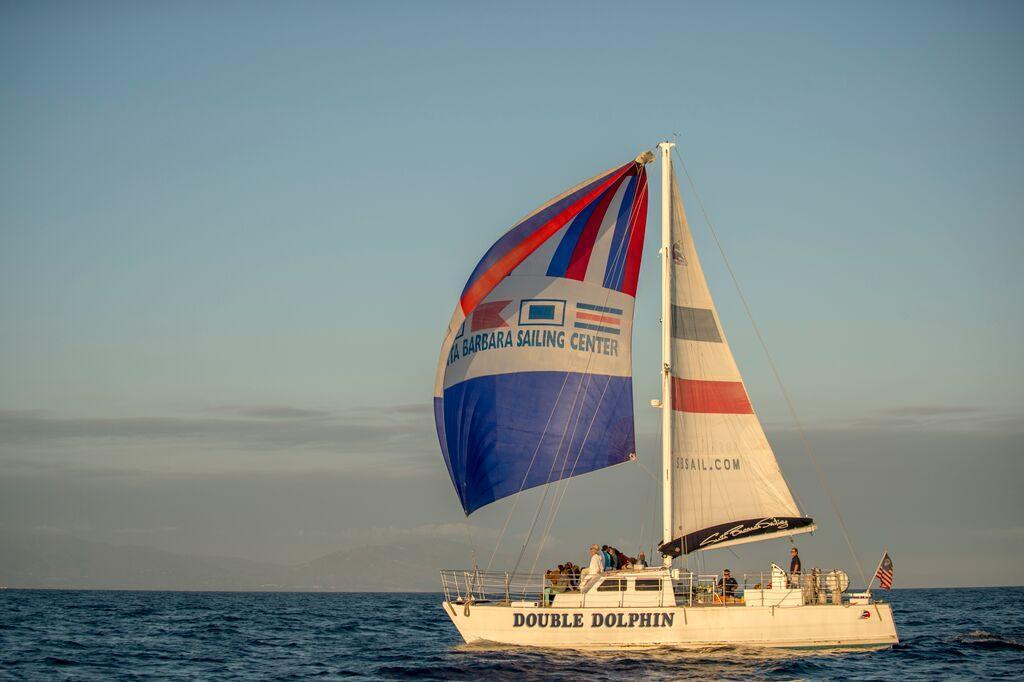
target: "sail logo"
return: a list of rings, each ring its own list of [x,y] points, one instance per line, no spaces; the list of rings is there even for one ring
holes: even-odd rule
[[[519,317],[519,326],[564,326],[566,301],[559,299],[524,299],[520,302]]]
[[[789,520],[782,518],[773,517],[771,518],[764,518],[749,526],[742,523],[738,524],[720,532],[712,533],[700,543],[700,547],[715,544],[747,535],[753,533],[762,533],[769,530],[778,531],[789,529]]]

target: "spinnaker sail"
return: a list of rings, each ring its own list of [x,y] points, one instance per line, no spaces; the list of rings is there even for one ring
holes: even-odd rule
[[[435,422],[443,457],[465,513],[524,490],[627,461],[635,451],[631,357],[632,317],[646,224],[647,179],[644,165],[654,158],[649,152],[628,163],[594,177],[560,195],[512,227],[486,253],[466,283],[442,344],[434,391]]]
[[[756,415],[720,323],[691,237],[674,171],[671,175],[671,359],[671,407],[662,416],[672,419],[672,540],[662,545],[661,553],[671,556],[815,530],[812,519],[802,516]]]

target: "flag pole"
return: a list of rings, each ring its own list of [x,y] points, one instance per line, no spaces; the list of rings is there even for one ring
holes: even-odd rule
[[[876,578],[884,560],[887,555],[887,549],[885,549],[876,569],[876,570],[872,575],[872,577],[868,584],[868,586],[865,591],[870,595],[871,591],[871,586]]]

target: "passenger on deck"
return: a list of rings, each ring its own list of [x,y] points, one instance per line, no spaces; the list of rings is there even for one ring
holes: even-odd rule
[[[625,568],[633,562],[631,558],[625,555],[620,551],[616,548],[612,548],[616,561],[617,568]]]
[[[570,590],[576,590],[579,584],[580,568],[570,561],[566,565],[566,573]]]
[[[634,568],[644,568],[648,567],[645,556],[644,552],[640,551],[636,559],[633,563]]]
[[[588,567],[581,572],[581,576],[585,576],[585,580],[581,585],[580,589],[583,591],[599,578],[604,569],[604,559],[602,551],[596,543],[590,547],[591,558]]]
[[[729,569],[725,569],[723,572],[723,576],[718,582],[719,589],[723,597],[730,598],[735,598],[738,585],[737,581],[732,577]]]
[[[796,547],[792,547],[791,551],[790,574],[794,583],[799,583],[799,576],[801,572],[801,561]]]
[[[614,564],[608,545],[602,545],[601,550],[602,557],[603,561],[603,570],[610,570],[614,569]]]

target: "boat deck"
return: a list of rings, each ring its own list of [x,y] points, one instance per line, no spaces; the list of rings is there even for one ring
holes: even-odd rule
[[[790,580],[781,569],[735,574],[737,586],[731,591],[719,584],[720,575],[700,574],[658,567],[606,571],[596,576],[574,576],[549,572],[532,574],[473,570],[442,570],[441,579],[446,601],[455,604],[475,603],[516,608],[698,607],[725,608],[752,606],[810,606],[843,603],[843,593],[848,586],[846,575],[840,571],[814,571]],[[867,603],[865,595],[852,595],[847,603]]]

